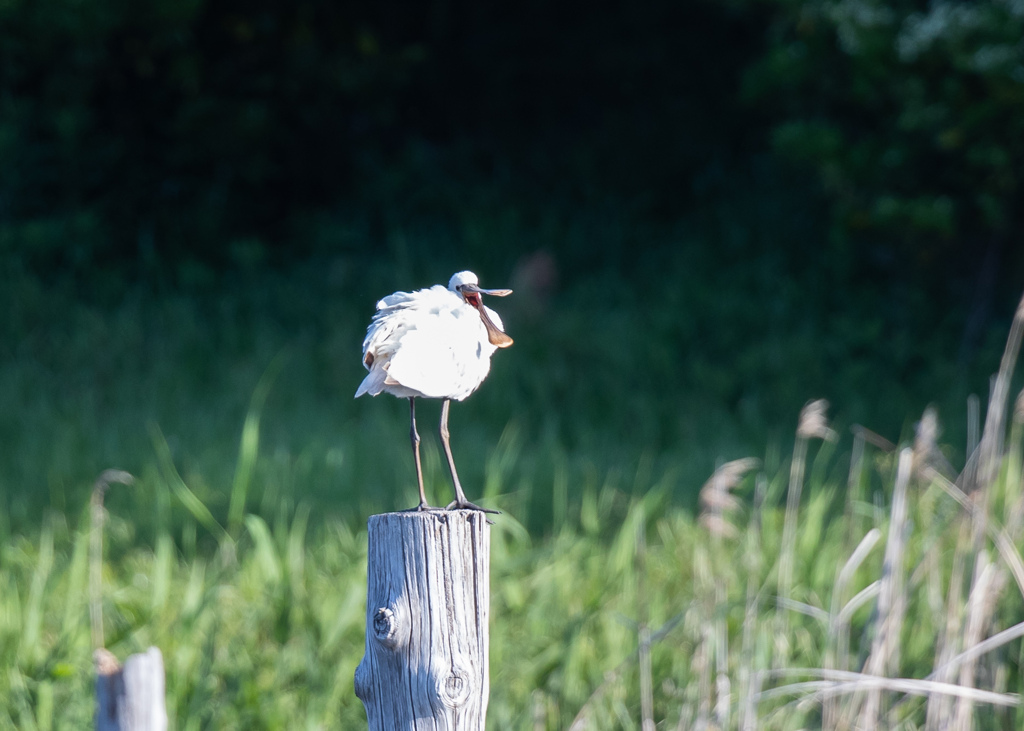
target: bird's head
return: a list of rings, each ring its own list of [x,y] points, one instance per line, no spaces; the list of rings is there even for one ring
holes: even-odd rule
[[[482,294],[504,297],[512,293],[511,289],[483,289],[479,287],[477,277],[473,272],[463,271],[453,275],[449,283],[449,290],[461,296],[464,301],[478,311],[488,334],[488,339],[491,344],[500,348],[508,347],[513,344],[513,339],[506,334],[494,324],[482,302]]]

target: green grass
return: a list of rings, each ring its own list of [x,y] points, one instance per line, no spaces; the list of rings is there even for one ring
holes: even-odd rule
[[[784,610],[775,607],[790,470],[707,483],[706,489],[745,494],[750,498],[719,509],[720,524],[671,506],[666,486],[653,485],[638,499],[611,485],[588,488],[569,506],[562,488],[549,493],[557,519],[548,537],[532,538],[511,510],[497,519],[492,533],[491,728],[566,728],[579,716],[584,728],[640,728],[640,674],[653,678],[652,717],[668,729],[701,719],[734,729],[753,707],[763,729],[793,729],[820,726],[823,712],[847,721],[863,714],[867,695],[849,692],[865,679],[854,675],[846,692],[825,702],[806,702],[842,672],[862,672],[882,651],[875,647],[883,621],[901,605],[904,619],[881,657],[880,676],[924,679],[944,646],[963,651],[982,639],[967,636],[970,615],[981,612],[983,638],[1017,623],[1024,605],[1001,552],[985,539],[975,552],[970,533],[977,520],[944,491],[936,460],[923,447],[898,454],[858,444],[853,465],[831,447],[813,450],[792,548],[793,580]],[[268,519],[248,511],[237,524],[219,525],[199,502],[184,501],[173,465],[160,465],[132,486],[111,485],[103,578],[106,645],[122,656],[155,643],[166,657],[168,707],[174,728],[358,728],[365,718],[351,686],[354,670],[364,651],[366,535],[336,517],[311,523],[309,504],[281,498]],[[91,646],[87,607],[88,513],[47,512],[36,538],[12,537],[3,546],[0,568],[1,728],[86,728],[91,716]],[[1021,543],[1021,453],[1024,424],[1017,418],[988,495],[992,532],[1008,531],[1011,545]],[[1021,684],[1022,645],[1018,638],[983,655],[975,677],[980,688],[1013,693]],[[923,728],[927,703],[895,692],[881,697],[881,728]],[[519,455],[509,434],[489,454],[490,497],[501,504],[502,481]],[[971,567],[991,562],[997,579],[987,602],[968,603]],[[907,509],[895,544],[890,507],[898,461],[902,460]],[[1024,718],[1020,709],[995,711],[983,704],[976,713],[980,728],[1017,727]],[[652,637],[648,661],[638,663],[638,635],[645,626]],[[137,517],[153,516],[152,539],[140,539]],[[962,586],[949,583],[956,563],[967,567]],[[880,613],[877,597],[888,583],[890,608]],[[903,572],[883,571],[883,560],[892,555]]]

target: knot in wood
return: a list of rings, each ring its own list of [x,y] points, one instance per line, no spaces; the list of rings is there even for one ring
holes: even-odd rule
[[[441,678],[438,695],[442,703],[449,708],[455,708],[466,704],[473,692],[473,682],[467,670],[460,667],[453,667],[450,672]]]
[[[391,609],[384,607],[380,607],[376,612],[372,622],[374,635],[378,642],[389,649],[393,649],[398,644],[397,633],[397,622],[394,613]]]

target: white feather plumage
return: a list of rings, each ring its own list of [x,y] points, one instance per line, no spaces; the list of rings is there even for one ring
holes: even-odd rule
[[[460,402],[477,389],[489,373],[491,356],[498,348],[489,342],[487,330],[478,311],[464,300],[458,292],[440,285],[412,292],[396,292],[379,301],[363,344],[363,362],[369,372],[356,391],[355,397],[368,393],[375,396],[383,391],[399,397],[449,398]],[[500,317],[491,308],[483,308],[499,330],[504,328]],[[469,281],[477,283],[475,275]]]

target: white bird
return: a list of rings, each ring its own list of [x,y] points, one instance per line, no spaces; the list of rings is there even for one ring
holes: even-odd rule
[[[355,398],[367,393],[374,397],[383,391],[410,401],[411,438],[420,498],[418,510],[430,510],[425,495],[419,449],[420,439],[416,428],[415,401],[417,397],[443,399],[439,431],[454,485],[456,498],[447,508],[485,510],[467,500],[458,478],[449,442],[448,415],[451,399],[462,401],[477,389],[489,373],[491,356],[497,349],[511,346],[514,340],[503,332],[503,325],[497,313],[483,305],[481,295],[508,296],[511,289],[481,290],[475,273],[464,271],[452,275],[447,288],[439,285],[413,292],[397,292],[379,300],[363,344],[363,364],[369,372],[356,391]]]

